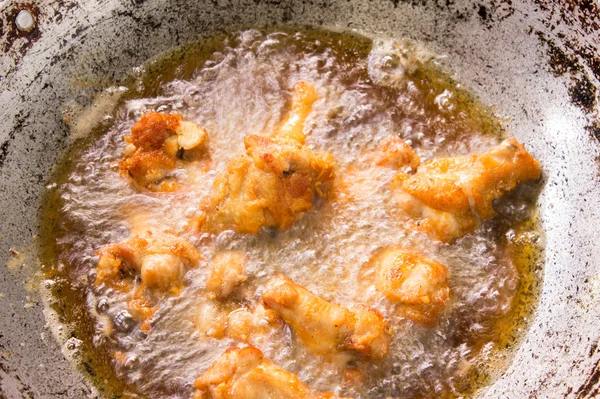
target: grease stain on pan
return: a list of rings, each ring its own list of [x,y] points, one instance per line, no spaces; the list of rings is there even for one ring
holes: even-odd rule
[[[583,74],[580,78],[574,78],[572,86],[569,89],[569,93],[573,102],[581,107],[588,112],[593,112],[595,108],[596,104],[596,88],[591,82],[587,75]]]
[[[9,252],[12,254],[10,255],[12,255],[7,264],[8,269],[11,270],[15,270],[19,268],[25,264],[25,262],[27,262],[29,258],[28,254],[21,251],[15,248],[10,248]]]
[[[600,141],[600,123],[597,106],[598,102],[598,77],[593,72],[591,75],[588,69],[591,62],[588,58],[587,67],[580,61],[585,58],[581,56],[580,52],[571,53],[567,50],[562,49],[551,39],[541,31],[535,31],[541,43],[546,47],[550,70],[557,76],[561,76],[568,75],[570,82],[568,90],[572,103],[580,108],[588,115],[589,121],[586,130],[594,137]],[[600,57],[594,61],[600,64]]]
[[[2,168],[9,154],[9,148],[11,143],[15,138],[16,132],[21,130],[25,125],[26,121],[30,114],[30,112],[21,111],[15,117],[13,124],[13,129],[9,133],[8,137],[0,146],[0,168]]]
[[[534,31],[542,45],[546,47],[550,70],[557,76],[567,75],[570,80],[569,91],[572,102],[583,110],[588,116],[589,122],[586,128],[590,135],[600,141],[600,125],[598,105],[598,88],[600,84],[600,43],[598,39],[600,31],[600,5],[593,0],[566,0],[559,2],[548,0],[536,0],[535,3],[549,16],[542,21],[550,34],[546,34],[539,30]]]
[[[600,82],[600,57],[598,53],[598,47],[590,44],[581,44],[579,39],[584,31],[592,40],[596,41],[600,30],[600,9],[597,4],[590,0],[568,0],[558,4],[544,0],[539,0],[535,2],[546,11],[550,8],[559,10],[553,15],[559,15],[555,21],[550,16],[545,23],[552,32],[558,23],[572,28],[566,33],[560,32],[556,34],[564,50],[541,31],[535,31],[542,45],[546,47],[550,68],[553,73],[558,76],[568,75],[570,80],[569,93],[573,104],[577,105],[587,114],[589,123],[586,129],[594,138],[600,141],[600,125],[598,105],[598,82]],[[598,397],[600,393],[600,359],[596,359],[585,381],[575,392],[573,397],[577,399],[589,399]],[[598,342],[591,344],[588,357],[591,358],[598,354]],[[569,389],[566,395],[571,395],[573,390]],[[600,168],[600,156],[596,163]]]
[[[589,376],[583,385],[575,392],[576,398],[581,399],[592,398],[596,398],[600,393],[600,383],[599,385],[600,377],[600,359],[596,361],[596,362]]]
[[[39,285],[43,277],[42,271],[43,267],[38,256],[38,236],[36,235],[28,242],[17,248],[12,247],[8,250],[11,256],[5,264],[6,268],[11,274],[16,275],[22,274],[26,277],[21,279],[24,288],[30,293],[37,293]],[[35,304],[34,297],[27,296],[24,305],[26,309],[30,308]]]
[[[71,102],[65,105],[63,111],[63,119],[69,127],[69,138],[72,144],[76,140],[84,138],[98,126],[103,126],[103,124],[112,122],[112,115],[121,98],[128,90],[126,87],[118,86],[120,87],[110,87],[96,96],[91,106],[85,107],[75,102]]]
[[[435,7],[436,9],[449,11],[453,17],[459,20],[467,20],[471,18],[479,18],[480,22],[488,29],[492,29],[494,25],[502,22],[512,16],[516,11],[511,0],[500,0],[484,1],[480,3],[465,4],[460,2],[456,2],[452,0],[390,0],[393,4],[394,8],[398,8],[401,3],[409,5],[413,7]]]
[[[475,6],[478,16],[487,29],[492,29],[494,25],[507,19],[515,13],[512,0],[502,0],[498,1],[492,1],[486,4],[480,4]]]
[[[581,399],[596,398],[600,396],[600,358],[597,358],[594,363],[593,367],[590,368],[590,373],[585,381],[574,394],[576,399]],[[582,304],[584,308],[589,308],[597,304],[600,293],[600,274],[597,274],[596,276],[585,282],[591,286],[589,295],[586,295],[585,302]],[[591,343],[588,353],[588,358],[594,358],[599,354],[598,347],[600,343],[599,340]]]
[[[54,280],[41,280],[38,285],[39,292],[43,305],[43,314],[47,322],[46,327],[51,333],[60,346],[62,354],[71,364],[75,369],[84,369],[87,373],[80,373],[81,377],[84,379],[87,390],[85,397],[92,399],[96,399],[102,397],[94,385],[92,378],[96,376],[94,369],[82,354],[82,347],[83,341],[78,339],[74,328],[70,324],[62,322],[61,318],[53,308],[56,306],[56,300],[51,292],[55,284]]]

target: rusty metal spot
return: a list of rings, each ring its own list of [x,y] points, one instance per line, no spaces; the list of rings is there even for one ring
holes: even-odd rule
[[[594,114],[597,103],[598,86],[594,83],[592,79],[600,77],[600,59],[595,56],[585,48],[581,48],[577,50],[571,48],[563,49],[543,33],[537,30],[536,34],[542,44],[546,47],[549,60],[550,71],[557,76],[569,75],[570,83],[568,91],[572,102],[588,114],[591,120],[586,129],[594,138],[600,141],[600,122],[596,120]]]
[[[600,122],[598,121],[594,121],[594,122],[587,126],[586,125],[586,130],[595,138],[599,141],[600,141]]]
[[[21,128],[25,125],[26,121],[30,114],[29,112],[25,114],[22,110],[15,118],[14,127],[10,132],[8,137],[0,146],[0,168],[2,168],[9,154],[9,148],[11,144],[15,138],[16,132],[21,130]]]
[[[12,8],[6,13],[7,31],[5,34],[3,49],[5,53],[9,52],[18,41],[22,41],[23,43],[20,48],[14,48],[22,55],[24,55],[34,42],[38,40],[41,35],[39,27],[40,8],[34,3],[21,3],[19,4],[14,4]],[[33,26],[28,30],[20,29],[17,20],[21,22],[28,22],[23,20],[24,16],[27,19],[27,15],[21,13],[25,11],[30,15],[34,22]],[[19,19],[19,13],[21,16]]]
[[[492,1],[485,5],[483,4],[476,6],[478,16],[488,29],[492,28],[494,23],[500,23],[512,16],[515,12],[512,2],[512,0],[502,0],[498,1]]]
[[[588,112],[593,112],[594,108],[596,104],[596,88],[590,81],[586,75],[582,75],[582,77],[578,79],[574,78],[573,83],[569,89],[569,93],[574,104],[578,105]]]
[[[551,40],[547,38],[543,32],[537,31],[536,34],[542,44],[546,46],[549,59],[549,65],[552,72],[557,76],[561,76],[567,73],[572,73],[578,71],[580,67],[577,58],[571,55],[567,54]]]
[[[483,21],[487,20],[488,16],[488,12],[486,7],[484,6],[486,5],[480,5],[478,10],[478,14]]]
[[[600,380],[600,359],[595,364],[588,378],[582,386],[575,392],[575,397],[580,399],[593,398],[597,397],[600,392],[600,386],[598,383]]]

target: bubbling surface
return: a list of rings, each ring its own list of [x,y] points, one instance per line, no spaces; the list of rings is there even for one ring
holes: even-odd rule
[[[390,197],[390,180],[396,171],[372,165],[367,158],[387,136],[397,135],[412,145],[422,160],[484,151],[500,141],[503,129],[498,121],[468,93],[436,68],[435,57],[414,43],[378,37],[372,38],[320,30],[246,30],[218,39],[217,51],[191,56],[196,66],[187,76],[157,83],[152,96],[142,97],[133,87],[112,116],[113,123],[103,134],[78,150],[55,190],[59,228],[55,230],[57,265],[49,275],[77,288],[86,301],[82,308],[94,322],[89,357],[98,356],[98,351],[120,351],[125,358],[117,367],[113,361],[116,379],[124,382],[127,391],[150,397],[189,398],[193,392],[192,382],[227,348],[239,344],[227,338],[220,340],[204,337],[196,331],[194,320],[210,269],[206,260],[185,275],[186,287],[179,296],[161,298],[151,332],[141,332],[127,312],[127,293],[91,288],[97,258],[94,252],[104,245],[126,239],[132,232],[148,228],[184,237],[197,246],[207,261],[223,249],[245,252],[249,278],[242,286],[243,300],[257,303],[267,278],[279,272],[323,298],[347,306],[363,302],[366,286],[360,278],[362,267],[379,248],[400,245],[417,250],[446,265],[450,273],[451,302],[433,327],[421,326],[395,315],[387,302],[368,303],[380,311],[392,325],[394,334],[388,357],[378,362],[354,361],[350,364],[367,376],[359,383],[343,379],[344,367],[337,359],[326,359],[308,352],[286,326],[276,330],[257,345],[269,359],[292,372],[316,390],[336,392],[359,399],[396,397],[415,398],[463,396],[506,367],[507,352],[533,305],[536,289],[534,267],[536,253],[540,235],[532,221],[536,187],[527,186],[497,203],[499,216],[481,226],[477,231],[451,244],[437,243],[395,219]],[[302,79],[314,85],[320,96],[305,124],[306,144],[314,150],[330,152],[336,159],[337,177],[334,200],[319,204],[286,231],[264,230],[255,235],[241,235],[226,231],[215,237],[187,232],[185,226],[197,210],[201,199],[210,193],[213,180],[233,157],[243,153],[243,137],[249,134],[269,134],[284,115],[292,86]],[[138,190],[120,176],[117,166],[132,124],[148,111],[175,112],[209,130],[210,169],[202,170],[189,166],[174,171],[182,189],[172,193],[153,193]],[[140,76],[133,86],[151,81]]]

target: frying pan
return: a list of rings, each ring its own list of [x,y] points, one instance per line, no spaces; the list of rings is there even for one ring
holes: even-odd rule
[[[37,250],[40,202],[51,170],[72,139],[60,108],[71,101],[86,107],[100,89],[125,77],[134,67],[171,48],[216,32],[260,24],[291,23],[359,30],[418,40],[437,53],[446,55],[441,65],[488,104],[495,104],[497,113],[506,117],[509,131],[527,146],[544,167],[544,184],[537,209],[546,237],[541,298],[507,371],[476,395],[487,398],[592,398],[600,395],[600,307],[596,305],[600,297],[600,172],[598,98],[600,74],[600,4],[591,0],[399,0],[389,1],[305,0],[210,0],[124,0],[56,0],[20,1],[0,0],[0,301],[0,398],[71,398],[98,397],[98,393],[66,358],[75,343],[45,322],[43,300],[34,288],[39,264]],[[23,9],[31,14],[20,14],[19,24],[14,21]]]

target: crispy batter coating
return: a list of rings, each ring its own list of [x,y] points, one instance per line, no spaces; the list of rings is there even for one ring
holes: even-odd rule
[[[150,321],[151,318],[158,309],[158,307],[152,301],[145,297],[141,289],[136,289],[134,293],[133,298],[128,304],[128,308],[129,312],[135,320],[141,322],[140,329],[142,331],[149,332],[152,328]]]
[[[317,98],[317,93],[313,86],[306,82],[299,82],[295,85],[288,115],[270,138],[253,135],[245,137],[246,154],[235,158],[229,163],[227,170],[215,179],[211,196],[203,200],[199,216],[191,224],[207,232],[216,233],[226,230],[233,230],[239,233],[257,233],[261,227],[287,228],[313,207],[313,200],[318,197],[327,198],[334,179],[334,160],[331,154],[324,152],[316,152],[303,145],[305,140],[303,129],[304,122]]]
[[[266,308],[263,304],[256,305],[253,310],[229,303],[225,303],[209,298],[205,298],[199,305],[196,313],[195,324],[198,332],[204,336],[219,339],[226,337],[242,342],[261,342],[267,340],[270,333],[282,326],[282,322],[274,310]]]
[[[281,321],[276,312],[267,308],[260,303],[253,311],[243,308],[235,310],[228,315],[227,326],[227,336],[233,339],[243,342],[249,342],[254,338],[261,336],[264,337],[273,330],[281,327]]]
[[[198,307],[195,320],[196,329],[204,336],[218,339],[222,339],[226,335],[228,310],[222,303],[211,299],[201,302]]]
[[[381,314],[373,309],[361,306],[354,309],[349,309],[329,302],[311,293],[288,278],[281,276],[276,276],[270,280],[263,294],[263,300],[265,305],[275,310],[311,351],[321,354],[333,353],[347,350],[357,352],[366,357],[376,360],[384,358],[387,354],[391,338],[391,330]]]
[[[230,348],[222,355],[195,381],[194,385],[198,390],[193,398],[200,399],[322,399],[335,397],[334,393],[313,393],[307,385],[300,381],[296,375],[281,368],[265,358],[261,351],[250,346],[241,349],[237,348]]]
[[[206,131],[191,122],[184,121],[180,114],[167,114],[155,112],[147,112],[132,127],[130,136],[125,137],[126,142],[129,143],[125,150],[124,156],[119,165],[122,174],[129,177],[139,186],[155,191],[171,191],[175,186],[172,181],[164,181],[169,172],[177,167],[178,161],[196,159],[204,153],[208,135]]]
[[[326,198],[334,179],[334,159],[329,153],[313,151],[307,147],[295,141],[285,141],[252,135],[245,138],[246,155],[233,159],[229,164],[226,171],[215,179],[212,196],[203,203],[202,213],[196,221],[201,230],[217,233],[226,230],[233,230],[240,233],[257,233],[261,227],[274,227],[284,229],[290,226],[306,212],[313,208],[313,197]]]
[[[212,261],[211,272],[205,288],[214,294],[217,300],[225,300],[236,287],[246,280],[245,265],[246,261],[245,256],[241,251],[227,251],[216,254]]]
[[[403,315],[416,322],[424,324],[431,324],[435,321],[437,314],[443,311],[449,299],[450,291],[448,284],[449,273],[444,265],[427,257],[421,253],[400,247],[393,247],[385,249],[374,256],[370,261],[369,267],[375,268],[375,288],[382,293],[392,302],[400,305],[397,310]]]
[[[299,144],[304,144],[306,136],[303,132],[304,123],[308,115],[311,111],[313,103],[319,98],[315,88],[309,82],[301,81],[294,85],[291,101],[290,110],[287,116],[273,134],[273,138],[297,141]]]
[[[141,117],[139,121],[135,123],[132,127],[128,142],[132,144],[138,149],[146,150],[159,149],[163,148],[165,140],[172,135],[179,125],[183,118],[177,114],[167,114],[155,112],[148,112]]]
[[[95,285],[107,284],[117,287],[128,287],[132,278],[139,274],[141,278],[142,285],[149,288],[154,288],[165,291],[172,290],[178,290],[181,279],[189,267],[195,267],[202,257],[194,246],[185,240],[164,234],[154,234],[150,232],[140,235],[135,235],[123,242],[108,245],[97,251],[99,258]]]
[[[131,298],[128,303],[128,309],[133,318],[141,323],[139,328],[143,331],[151,331],[150,319],[158,308],[155,300],[157,294],[163,295],[166,291],[172,294],[179,294],[181,287],[181,280],[188,269],[196,266],[202,257],[197,249],[185,240],[164,234],[155,234],[148,231],[142,234],[136,234],[122,242],[106,245],[97,251],[99,259],[96,271],[95,287],[105,286],[127,292]],[[139,285],[134,281],[138,275],[141,281]]]
[[[415,220],[417,225],[436,239],[446,242],[472,232],[482,221],[495,215],[492,202],[521,183],[540,179],[540,165],[515,138],[509,138],[487,152],[468,156],[444,158],[429,161],[420,166],[417,173],[411,176],[401,172],[395,176],[392,183],[393,196],[398,207]]]
[[[405,166],[409,166],[413,172],[416,171],[420,163],[420,159],[414,150],[402,139],[396,136],[391,136],[381,141],[378,152],[375,155],[375,161],[376,165],[399,169]]]

